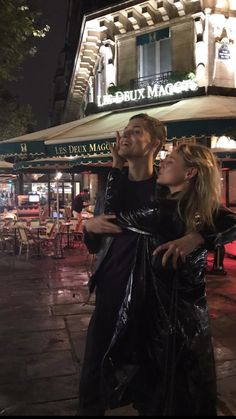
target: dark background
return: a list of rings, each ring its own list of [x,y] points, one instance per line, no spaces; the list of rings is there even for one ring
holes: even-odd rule
[[[31,0],[34,9],[42,11],[42,20],[45,26],[47,23],[51,28],[44,39],[36,39],[35,44],[37,47],[38,51],[35,57],[27,57],[23,64],[18,81],[10,84],[10,89],[13,94],[18,95],[20,104],[25,105],[30,104],[36,120],[35,131],[49,127],[49,116],[53,92],[53,81],[57,68],[59,54],[63,49],[65,44],[67,16],[69,0]],[[100,8],[122,2],[115,0],[70,0],[80,4],[79,9],[81,12],[81,21],[84,14]],[[76,29],[79,33],[81,28]]]
[[[36,40],[35,44],[39,50],[34,57],[27,57],[24,63],[21,71],[19,80],[15,83],[11,83],[10,88],[13,93],[19,96],[19,100],[20,104],[31,104],[37,123],[35,130],[42,129],[48,126],[48,117],[50,105],[50,100],[52,95],[53,79],[56,71],[59,51],[63,48],[65,39],[65,31],[68,0],[33,0],[34,7],[42,11],[42,19],[44,23],[49,25],[50,29],[45,38]]]

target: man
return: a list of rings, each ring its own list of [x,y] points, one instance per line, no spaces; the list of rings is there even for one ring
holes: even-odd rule
[[[85,241],[91,253],[100,253],[96,271],[91,283],[90,292],[96,287],[96,307],[88,329],[86,352],[81,376],[80,389],[80,401],[79,416],[104,416],[104,407],[100,389],[101,371],[102,361],[112,339],[119,311],[124,298],[127,282],[133,266],[138,240],[138,234],[130,231],[123,231],[112,222],[116,219],[114,215],[100,215],[86,222],[85,229]],[[127,211],[144,207],[152,198],[156,197],[157,191],[156,183],[157,177],[153,167],[155,157],[164,144],[166,136],[164,126],[160,121],[145,114],[140,114],[131,118],[121,137],[117,135],[117,147],[111,149],[113,156],[113,170],[109,176],[116,176],[123,168],[125,160],[128,164],[128,173],[122,174],[121,185],[117,199],[118,210]],[[165,264],[169,256],[173,254],[173,261],[175,265],[179,256],[183,258],[205,240],[198,233],[189,235],[164,246],[167,251],[162,263]]]
[[[88,189],[84,189],[83,192],[82,192],[75,197],[72,204],[72,209],[74,218],[80,218],[82,210],[87,206],[88,206],[89,197],[89,193]]]

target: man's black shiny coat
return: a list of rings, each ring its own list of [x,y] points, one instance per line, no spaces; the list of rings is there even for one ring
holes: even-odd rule
[[[145,208],[124,213],[119,211],[119,199],[122,188],[122,174],[114,169],[109,175],[105,204],[106,212],[117,213],[117,222],[123,228],[139,233],[135,259],[127,285],[126,294],[118,318],[111,343],[104,357],[102,367],[102,386],[105,403],[112,408],[132,402],[144,415],[209,416],[216,416],[216,385],[215,368],[205,289],[205,277],[204,272],[206,256],[206,247],[213,247],[236,239],[236,215],[223,208],[214,216],[216,231],[203,229],[201,232],[206,241],[206,246],[195,250],[187,259],[185,264],[179,266],[178,270],[174,270],[170,264],[166,269],[161,266],[161,257],[152,257],[153,250],[162,243],[182,237],[185,233],[185,226],[178,213],[178,200],[161,198],[158,188],[156,195]],[[91,292],[96,285],[97,273],[112,243],[113,237],[105,237],[97,270],[91,282]],[[86,235],[86,242],[91,251],[98,250],[101,245],[96,237]]]

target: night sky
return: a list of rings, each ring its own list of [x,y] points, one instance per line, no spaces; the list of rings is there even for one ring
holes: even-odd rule
[[[43,23],[52,27],[44,39],[36,40],[35,44],[39,50],[34,58],[29,57],[24,61],[22,70],[20,73],[20,79],[15,83],[10,83],[10,90],[19,97],[20,104],[26,105],[30,103],[37,122],[35,130],[43,129],[49,127],[49,115],[53,89],[53,81],[57,68],[59,53],[63,49],[65,42],[65,35],[68,4],[68,0],[31,0],[35,7],[42,12]],[[83,12],[88,12],[119,2],[116,0],[75,0],[81,2]]]
[[[67,14],[67,0],[33,0],[38,9],[42,11],[43,21],[51,27],[45,38],[37,41],[36,43],[38,51],[34,58],[29,57],[25,60],[20,76],[20,80],[16,83],[11,83],[11,89],[15,94],[19,96],[20,103],[25,105],[30,103],[37,122],[36,130],[42,129],[48,127],[48,118],[50,107],[50,101],[52,97],[53,79],[57,68],[58,56],[59,52],[63,49],[65,40],[65,29]]]

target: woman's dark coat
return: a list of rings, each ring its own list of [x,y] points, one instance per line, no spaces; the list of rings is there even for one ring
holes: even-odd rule
[[[139,233],[135,259],[128,282],[124,301],[121,308],[112,340],[103,360],[102,371],[102,389],[106,404],[111,407],[117,407],[132,402],[144,415],[191,416],[216,416],[216,384],[215,367],[205,290],[205,278],[204,271],[206,260],[206,249],[200,248],[187,257],[186,263],[179,266],[178,270],[174,270],[171,265],[164,269],[161,264],[161,257],[152,257],[153,250],[162,243],[182,237],[185,233],[185,226],[178,213],[178,201],[174,199],[158,198],[158,196],[145,208],[127,213],[117,212],[119,195],[122,187],[122,178],[119,171],[113,170],[109,177],[105,203],[106,212],[116,212],[118,224],[123,228]],[[206,247],[214,247],[236,239],[236,214],[222,208],[215,216],[215,223],[218,234],[213,231],[201,231],[206,241]],[[97,273],[113,239],[108,236],[102,248],[103,253],[98,266]],[[91,251],[98,245],[92,236],[86,236],[86,242]],[[96,285],[96,272],[91,282],[91,292]]]

